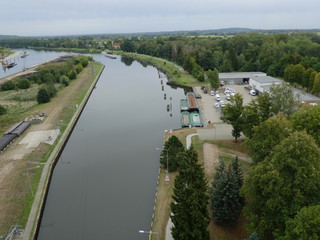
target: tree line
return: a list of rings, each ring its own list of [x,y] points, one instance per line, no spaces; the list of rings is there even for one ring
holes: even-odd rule
[[[181,36],[132,40],[128,39],[122,43],[121,48],[124,51],[140,53],[163,58],[175,62],[180,65],[200,81],[204,81],[204,75],[206,71],[216,69],[220,72],[229,72],[236,71],[245,72],[260,71],[265,72],[271,76],[283,78],[287,81],[300,85],[306,89],[316,94],[319,94],[320,82],[320,74],[316,79],[316,75],[320,70],[320,37],[317,33],[267,34],[248,33],[236,35],[232,37],[191,37]]]

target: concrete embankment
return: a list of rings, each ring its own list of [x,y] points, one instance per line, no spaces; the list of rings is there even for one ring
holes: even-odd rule
[[[56,164],[69,138],[89,99],[102,73],[104,69],[104,65],[91,85],[85,97],[82,102],[79,106],[76,112],[70,121],[66,129],[61,137],[58,142],[52,153],[44,166],[43,170],[38,187],[33,204],[32,208],[30,212],[23,236],[23,240],[28,240],[35,239],[38,233],[39,227],[40,227],[41,219],[45,206],[45,204],[53,172]]]

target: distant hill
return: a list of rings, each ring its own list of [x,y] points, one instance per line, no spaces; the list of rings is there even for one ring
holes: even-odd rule
[[[246,33],[288,33],[311,32],[320,32],[320,29],[261,29],[241,28],[225,28],[221,29],[201,30],[191,30],[171,31],[149,32],[127,33],[104,34],[100,34],[82,35],[82,36],[103,38],[116,37],[147,37],[182,36],[190,36],[213,35],[232,35]],[[80,37],[78,36],[69,36],[72,37]]]
[[[5,39],[14,39],[19,38],[19,36],[13,35],[0,35],[0,40]]]

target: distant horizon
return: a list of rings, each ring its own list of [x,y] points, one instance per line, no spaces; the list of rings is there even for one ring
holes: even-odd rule
[[[306,32],[310,32],[319,31],[320,33],[320,27],[318,28],[260,28],[238,27],[228,27],[226,28],[197,29],[173,30],[166,30],[154,31],[124,32],[115,32],[111,33],[111,32],[92,33],[88,33],[68,34],[70,35],[65,34],[43,35],[30,35],[8,34],[0,34],[0,36],[17,37],[69,37],[67,36],[74,37],[79,36],[102,35],[128,35],[133,34],[131,35],[148,34],[173,33],[180,32],[203,32],[201,31],[207,32],[211,32],[209,31],[220,33],[218,32],[222,32],[225,30],[232,30],[231,32],[233,31],[240,30],[239,33],[245,33],[246,31],[247,30],[252,32],[259,31],[284,31],[291,32],[289,31]]]

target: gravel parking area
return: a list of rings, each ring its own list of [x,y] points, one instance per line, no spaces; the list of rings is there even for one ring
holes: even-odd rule
[[[214,123],[222,123],[222,120],[220,119],[221,113],[221,109],[219,108],[215,108],[213,104],[217,102],[215,99],[215,96],[211,96],[208,90],[208,94],[203,93],[203,92],[200,87],[194,87],[194,92],[199,94],[202,96],[201,97],[198,101],[198,105],[200,106],[200,110],[205,124],[208,124],[209,122]],[[255,98],[255,96],[251,96],[248,90],[244,87],[248,85],[226,85],[218,90],[223,102],[225,103],[229,102],[225,99],[225,95],[224,92],[227,87],[233,89],[236,93],[240,93],[243,97],[244,105],[246,105],[250,102],[252,98]]]

